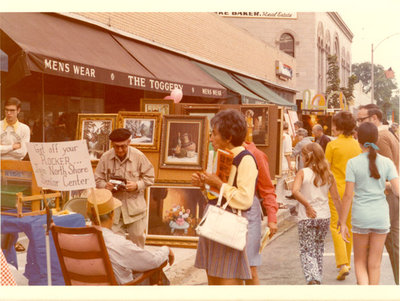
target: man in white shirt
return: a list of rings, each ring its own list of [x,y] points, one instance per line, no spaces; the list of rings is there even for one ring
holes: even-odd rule
[[[21,160],[27,155],[27,148],[26,143],[30,141],[30,128],[26,125],[18,121],[18,115],[21,109],[21,101],[15,97],[11,97],[4,103],[5,119],[0,121],[0,142],[1,160]],[[2,241],[8,241],[15,240],[16,234],[2,234]],[[15,246],[17,251],[24,251],[25,249],[18,241]],[[6,247],[4,244],[2,247]]]
[[[134,243],[123,236],[115,233],[111,229],[113,224],[114,210],[121,207],[122,203],[118,199],[114,198],[109,190],[105,189],[94,189],[94,197],[90,194],[88,197],[88,202],[89,208],[94,205],[94,198],[97,204],[100,223],[102,228],[103,236],[116,279],[121,284],[126,283],[135,279],[131,271],[142,272],[159,267],[167,258],[171,266],[174,261],[174,255],[171,249],[167,246],[163,246],[157,250],[152,252],[139,247]],[[94,220],[93,215],[91,220]]]
[[[12,97],[6,101],[4,106],[5,114],[5,119],[0,121],[0,140],[1,160],[22,160],[27,153],[26,143],[30,141],[30,128],[26,125],[18,121],[17,117],[21,109],[21,102],[18,98]]]

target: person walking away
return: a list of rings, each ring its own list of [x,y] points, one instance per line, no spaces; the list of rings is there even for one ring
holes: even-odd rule
[[[210,140],[213,146],[214,150],[223,149],[227,149],[234,153],[234,160],[228,181],[222,192],[225,199],[229,201],[228,210],[242,210],[242,216],[248,217],[246,211],[252,206],[254,199],[257,175],[258,173],[256,163],[253,157],[242,145],[245,139],[247,131],[247,125],[243,114],[236,110],[230,109],[218,112],[211,120],[211,126],[212,130]],[[251,279],[251,273],[246,248],[242,252],[203,237],[199,237],[195,263],[195,267],[206,270],[209,285],[243,285],[243,281]],[[192,185],[204,188],[206,184],[217,189],[219,191],[223,183],[217,175],[204,172],[197,172],[192,175],[191,179]],[[209,204],[216,204],[217,200],[208,200]]]
[[[302,150],[302,159],[304,163],[304,168],[297,172],[292,191],[295,198],[300,204],[298,212],[298,229],[300,253],[300,258],[305,278],[308,284],[322,284],[323,266],[324,243],[326,235],[329,229],[330,219],[330,211],[329,206],[328,191],[330,192],[336,207],[339,208],[340,204],[340,199],[335,180],[330,170],[322,148],[318,143],[311,143],[304,146]]]
[[[337,139],[330,141],[327,145],[325,156],[330,165],[330,169],[335,178],[340,197],[343,196],[345,188],[345,174],[347,161],[361,153],[361,149],[358,143],[353,137],[353,130],[356,125],[356,121],[350,112],[343,111],[334,115],[332,119],[332,129],[333,135],[337,137]],[[336,280],[345,280],[345,277],[348,275],[351,268],[350,264],[351,260],[352,242],[352,236],[346,243],[338,231],[337,226],[339,219],[339,215],[331,196],[329,194],[329,203],[331,215],[330,229],[334,246],[336,266],[339,270]],[[347,227],[351,230],[351,212],[348,213],[347,220]]]
[[[326,147],[326,146],[330,140],[330,138],[324,134],[323,129],[323,127],[319,124],[313,125],[312,132],[315,138],[315,142],[317,142],[322,148],[325,153]]]
[[[382,124],[382,119],[383,115],[379,107],[374,104],[368,104],[359,108],[357,116],[360,124],[364,122],[372,122],[378,129],[378,139],[376,143],[378,147],[378,153],[392,160],[399,174],[399,143],[396,139],[393,134],[388,131],[387,126]],[[398,286],[399,282],[399,198],[389,189],[385,190],[386,199],[389,205],[390,221],[391,227],[386,239],[385,245],[389,255],[395,281]]]
[[[144,195],[145,189],[154,183],[154,169],[151,163],[143,153],[130,145],[131,132],[124,128],[118,128],[111,132],[109,138],[112,142],[112,148],[102,155],[95,170],[95,179],[97,188],[105,188],[112,191],[114,197],[118,199],[122,202],[122,207],[116,208],[114,218],[113,231],[125,235],[125,230],[127,230],[129,239],[143,249],[145,243],[146,215],[147,207]]]
[[[351,217],[354,247],[354,259],[357,284],[362,285],[378,285],[380,277],[380,266],[386,237],[390,230],[390,224],[389,207],[385,195],[386,181],[390,181],[391,189],[398,198],[399,190],[398,175],[394,163],[388,158],[381,155],[377,154],[378,146],[375,145],[378,139],[378,129],[373,123],[367,122],[360,125],[358,129],[358,139],[363,153],[348,161],[346,171],[346,184],[345,191],[342,202],[342,207],[340,215],[340,231],[343,239],[347,241],[350,237],[348,228],[346,224],[346,217],[352,206],[352,219]],[[351,203],[355,191],[353,203]]]
[[[268,220],[268,226],[270,230],[269,238],[271,239],[278,229],[277,226],[277,219],[276,214],[278,210],[278,205],[276,201],[276,196],[273,185],[271,180],[267,155],[255,146],[254,142],[245,141],[243,145],[253,156],[256,161],[258,169],[258,174],[256,186],[256,194],[251,207],[247,214],[249,222],[248,227],[248,243],[246,247],[252,276],[252,280],[245,280],[246,285],[260,285],[257,269],[257,267],[261,265],[261,255],[259,252],[260,245],[262,214],[260,204],[261,201],[266,213]]]

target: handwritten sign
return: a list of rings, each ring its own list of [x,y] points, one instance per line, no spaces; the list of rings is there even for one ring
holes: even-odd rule
[[[29,156],[38,186],[44,188],[62,191],[77,190],[95,187],[95,183],[94,176],[88,151],[86,141],[82,140],[75,141],[46,143],[27,143]]]

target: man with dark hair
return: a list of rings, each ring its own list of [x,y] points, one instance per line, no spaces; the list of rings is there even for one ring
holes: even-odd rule
[[[11,97],[5,102],[4,107],[5,115],[5,119],[0,121],[1,157],[2,160],[22,160],[27,153],[26,143],[30,141],[30,128],[26,125],[18,121],[18,115],[21,110],[21,101],[15,97]]]
[[[154,169],[151,163],[143,153],[130,145],[131,137],[131,132],[124,128],[120,128],[113,130],[109,137],[112,142],[112,148],[102,155],[96,168],[95,172],[96,188],[105,188],[113,192],[114,197],[118,198],[122,202],[122,206],[116,209],[114,220],[113,231],[118,232],[124,235],[126,228],[130,240],[140,247],[144,247],[145,240],[146,214],[147,207],[144,195],[145,188],[154,184]]]
[[[105,189],[94,189],[94,195],[90,194],[88,198],[88,211],[92,221],[97,220],[92,214],[92,207],[97,206],[99,216],[100,224],[102,228],[103,236],[115,276],[118,283],[123,284],[133,280],[132,270],[138,272],[142,272],[159,267],[167,258],[171,266],[174,261],[174,255],[172,251],[169,247],[163,246],[157,250],[151,252],[138,247],[137,245],[112,231],[114,212],[121,207],[122,203],[118,199],[114,198],[109,190]]]
[[[317,124],[313,126],[312,131],[315,137],[315,142],[319,144],[323,149],[325,153],[326,146],[330,140],[330,138],[324,134],[323,129],[323,127],[319,124]]]
[[[30,141],[30,127],[18,121],[18,115],[21,110],[21,101],[15,97],[10,97],[4,104],[5,118],[0,121],[0,140],[1,160],[21,160],[27,155],[27,148],[26,144]],[[15,241],[16,239],[14,234],[2,234],[2,241]],[[25,249],[20,243],[16,243],[15,247],[17,251],[24,251]]]
[[[378,127],[378,140],[376,144],[379,148],[378,153],[391,159],[397,168],[397,172],[399,172],[399,144],[394,135],[388,130],[386,126],[382,124],[382,112],[376,104],[369,104],[364,106],[360,106],[357,115],[357,122],[360,124],[364,122],[370,122]],[[391,189],[386,189],[386,198],[389,205],[390,221],[391,225],[390,232],[386,239],[385,245],[389,255],[396,284],[399,285],[399,198],[395,196]]]

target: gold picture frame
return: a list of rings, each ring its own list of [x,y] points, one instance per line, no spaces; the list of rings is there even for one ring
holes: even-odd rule
[[[241,105],[240,111],[244,114],[247,124],[248,128],[246,138],[248,141],[248,136],[252,136],[252,142],[257,146],[268,146],[269,144],[269,105]]]
[[[160,168],[178,169],[205,170],[208,142],[208,122],[206,116],[167,115],[163,117],[163,122],[161,142],[160,161]]]
[[[147,213],[146,240],[146,244],[159,245],[167,245],[175,247],[197,248],[198,237],[195,230],[202,217],[206,204],[206,200],[202,192],[199,187],[184,185],[167,185],[159,183],[147,188],[146,196],[148,208]]]
[[[140,111],[143,112],[158,112],[164,115],[170,115],[174,114],[174,101],[171,99],[151,99],[141,98],[140,101]]]
[[[128,129],[132,133],[130,145],[140,150],[153,151],[158,151],[160,143],[161,119],[161,113],[132,112],[130,111],[119,111],[117,123],[118,127]]]
[[[80,139],[86,140],[90,157],[92,162],[98,162],[100,158],[104,153],[110,149],[111,145],[109,138],[109,134],[116,128],[117,120],[117,114],[78,114],[77,120],[78,126],[77,124],[76,140],[82,140]]]

